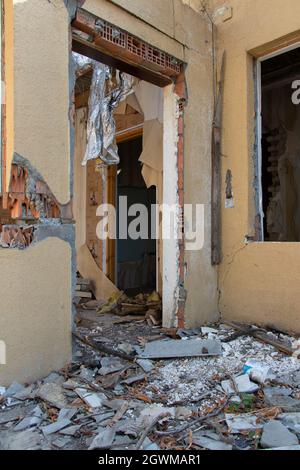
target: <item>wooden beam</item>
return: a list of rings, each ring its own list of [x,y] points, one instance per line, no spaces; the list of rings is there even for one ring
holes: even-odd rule
[[[225,69],[225,61],[226,57],[224,51],[222,61],[218,93],[215,109],[212,131],[212,171],[211,194],[211,265],[218,265],[221,261],[221,137],[222,115]]]

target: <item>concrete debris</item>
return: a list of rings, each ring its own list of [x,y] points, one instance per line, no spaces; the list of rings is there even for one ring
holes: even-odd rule
[[[224,451],[232,450],[233,446],[224,442],[215,440],[208,437],[202,436],[193,436],[193,443],[195,446],[210,450],[217,451]]]
[[[262,448],[273,448],[287,446],[298,445],[299,443],[297,436],[288,430],[282,423],[278,421],[272,420],[265,424],[263,428],[263,432],[261,437],[260,444]]]
[[[0,432],[0,450],[37,450],[41,448],[41,436],[39,432],[34,430],[29,429],[24,431],[15,433],[15,434],[12,438],[12,434],[8,431]]]
[[[150,360],[142,359],[137,359],[136,361],[138,365],[142,368],[144,372],[149,373],[154,369],[154,365],[153,364]]]
[[[106,396],[102,393],[92,393],[87,390],[83,388],[76,388],[75,391],[78,395],[89,407],[94,408],[98,408],[102,407],[105,400],[106,400]]]
[[[105,429],[101,429],[101,430],[93,440],[89,448],[89,450],[98,449],[109,449],[113,443],[116,432],[114,428],[109,428],[109,427]]]
[[[3,389],[0,404],[0,449],[94,449],[133,450],[137,448],[153,451],[177,449],[239,450],[261,448],[293,450],[299,448],[300,426],[300,365],[297,359],[278,351],[276,346],[256,341],[253,337],[244,335],[233,338],[237,331],[224,325],[190,329],[150,327],[146,321],[119,323],[114,327],[111,321],[113,314],[100,314],[86,310],[85,317],[97,319],[91,325],[77,327],[80,336],[108,346],[111,351],[122,350],[125,355],[132,354],[129,360],[90,346],[78,340],[75,361],[60,372],[52,372],[44,380],[25,386],[15,383]],[[149,297],[143,294],[135,297],[135,302],[145,303]],[[293,338],[284,338],[285,342],[293,343]],[[133,354],[132,350],[139,351],[139,357]],[[159,298],[153,294],[153,302]]]
[[[225,414],[226,423],[228,427],[230,432],[234,434],[249,431],[257,430],[262,428],[263,424],[259,421],[257,416],[252,414],[237,415],[233,414]]]
[[[45,436],[55,433],[68,426],[72,423],[71,422],[69,419],[60,419],[55,422],[41,428],[42,431]]]
[[[300,438],[300,412],[297,412],[293,413],[284,413],[278,416],[278,420],[279,420],[288,428],[292,431],[295,432]]]
[[[23,431],[29,428],[40,425],[42,421],[43,420],[39,417],[35,416],[30,416],[32,417],[26,417],[22,420],[14,427],[14,431]]]
[[[199,356],[215,356],[222,355],[221,342],[212,340],[190,339],[192,340],[173,340],[155,341],[146,344],[145,348],[141,356],[143,358],[159,359],[166,358],[194,357]]]
[[[50,383],[43,384],[37,391],[36,396],[53,406],[60,409],[68,406],[68,403],[63,391],[62,387],[58,384],[54,382],[50,382]]]
[[[236,388],[239,393],[252,393],[256,392],[259,388],[258,386],[249,380],[249,376],[245,373],[244,375],[233,377],[232,381],[230,380],[222,381],[221,383],[222,387],[227,394],[234,394],[236,390],[235,391]]]
[[[103,357],[101,361],[101,367],[99,371],[100,375],[106,375],[110,374],[114,372],[117,372],[123,369],[128,365],[125,361],[120,361],[122,360],[114,357]]]

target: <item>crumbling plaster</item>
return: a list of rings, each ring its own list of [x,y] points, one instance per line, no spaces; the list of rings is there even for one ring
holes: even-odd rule
[[[212,8],[218,8],[224,4],[232,7],[232,18],[218,24],[218,63],[220,64],[222,51],[226,50],[227,61],[226,66],[224,98],[222,154],[222,247],[223,259],[219,272],[220,311],[223,318],[254,323],[272,324],[285,330],[300,332],[300,319],[299,315],[300,301],[299,281],[300,277],[300,249],[298,243],[245,243],[245,235],[254,236],[255,206],[254,169],[255,147],[255,94],[253,74],[253,59],[250,52],[256,50],[268,52],[273,41],[280,43],[282,38],[293,33],[296,39],[299,29],[300,3],[296,0],[288,0],[284,2],[277,0],[231,0],[230,2],[218,1],[211,1]],[[234,197],[235,201],[234,208],[225,209],[226,173],[229,168],[232,172]]]

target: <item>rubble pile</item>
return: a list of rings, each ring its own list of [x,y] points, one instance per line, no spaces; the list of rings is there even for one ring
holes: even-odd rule
[[[28,385],[12,384],[8,388],[0,387],[0,449],[145,449],[149,450],[178,449],[242,450],[247,449],[300,449],[300,383],[299,340],[280,333],[249,327],[246,334],[244,330],[223,324],[189,330],[163,328],[157,325],[151,326],[144,320],[120,320],[110,313],[92,313],[87,310],[80,317],[74,337],[76,352],[72,363],[58,372],[53,372],[43,380]],[[112,326],[112,316],[117,321],[123,321]]]

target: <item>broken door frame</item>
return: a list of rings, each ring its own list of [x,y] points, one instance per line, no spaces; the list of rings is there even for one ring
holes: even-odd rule
[[[262,62],[283,54],[300,47],[300,42],[298,41],[287,46],[278,48],[274,51],[264,54],[257,58],[255,62],[255,70],[254,68],[256,83],[256,143],[257,147],[256,156],[256,171],[254,177],[257,181],[256,190],[256,212],[258,220],[255,224],[257,228],[256,231],[258,232],[256,236],[257,240],[262,242],[267,243],[264,238],[264,219],[265,215],[263,211],[263,200],[262,177],[262,90],[261,67]]]
[[[71,26],[74,51],[131,74],[156,85],[164,88],[164,112],[163,177],[163,203],[176,208],[175,225],[174,229],[177,235],[176,239],[163,240],[163,293],[162,297],[163,305],[163,325],[168,326],[184,326],[185,297],[184,280],[184,226],[183,221],[184,189],[184,106],[187,98],[185,76],[185,64],[177,59],[134,36],[119,26],[114,25],[79,8]],[[163,224],[163,231],[169,228],[166,220]]]

